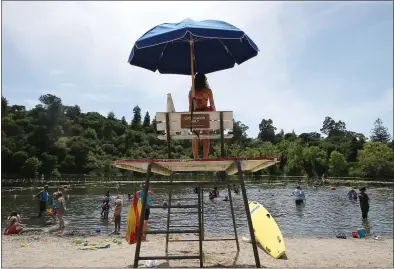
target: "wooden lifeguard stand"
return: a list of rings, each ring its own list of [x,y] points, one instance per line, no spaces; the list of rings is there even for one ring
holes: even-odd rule
[[[152,173],[169,176],[169,182],[162,182],[166,185],[170,185],[168,206],[151,206],[151,208],[168,208],[167,225],[167,230],[148,231],[146,234],[166,234],[166,256],[140,256],[141,242],[143,231],[139,228],[137,239],[134,262],[134,268],[137,268],[140,260],[170,260],[195,259],[200,261],[200,267],[203,268],[203,252],[202,241],[210,241],[235,240],[238,252],[240,252],[230,184],[236,182],[240,184],[246,216],[255,259],[255,263],[257,268],[261,267],[248,202],[243,175],[245,171],[255,172],[266,168],[280,162],[277,158],[256,157],[252,158],[225,157],[224,143],[224,139],[232,138],[233,122],[233,112],[229,111],[218,111],[214,112],[194,112],[191,118],[191,112],[156,112],[157,132],[165,132],[165,135],[159,135],[158,138],[162,140],[167,140],[168,150],[168,159],[162,160],[122,160],[114,162],[113,165],[119,168],[125,169],[147,174],[144,189],[144,193],[148,193],[149,186]],[[220,186],[227,186],[231,210],[234,233],[234,238],[228,239],[205,239],[203,228],[203,191],[202,187],[214,184]],[[183,159],[177,160],[171,159],[171,140],[200,139],[207,139],[220,139],[221,145],[221,158],[211,159]],[[199,241],[199,255],[191,256],[182,256],[168,255],[169,234],[180,234],[183,233],[198,233],[199,240],[177,240],[180,241]],[[198,212],[198,229],[194,230],[189,229],[187,230],[180,229],[174,230],[170,229],[170,216],[172,208],[197,208]],[[172,190],[171,186],[178,185],[196,185],[197,183],[199,187],[197,201],[197,205],[172,205]],[[180,181],[175,183],[170,175],[176,172],[197,172],[195,171],[214,172],[223,171],[224,180],[219,183],[202,181],[186,182]],[[140,220],[140,227],[144,226],[144,214],[148,195],[144,195]],[[198,135],[189,132],[192,118],[192,125],[194,130],[211,130],[210,134],[202,134]],[[238,173],[238,181],[229,181],[227,175],[234,175]],[[229,131],[225,135],[225,130]]]

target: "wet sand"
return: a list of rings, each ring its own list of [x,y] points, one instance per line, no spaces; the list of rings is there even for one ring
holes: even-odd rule
[[[51,235],[24,235],[2,236],[2,267],[133,267],[135,245],[128,245],[124,239],[120,245],[111,241],[117,236],[95,236],[80,238],[92,243],[107,242],[111,244],[108,249],[96,249],[80,250],[75,242],[78,237],[62,237]],[[262,266],[267,267],[393,267],[393,239],[388,237],[378,241],[372,238],[362,239],[343,239],[314,237],[316,238],[297,238],[285,237],[287,259],[273,259],[259,248],[259,255]],[[236,241],[203,242],[204,267],[255,267],[254,258],[251,244],[241,241],[242,234],[239,242],[241,250],[237,257]],[[141,256],[165,255],[165,236],[149,236],[148,241],[143,243],[141,249]],[[170,242],[169,247],[169,255],[198,255],[198,242]],[[158,267],[199,267],[199,260],[178,260],[172,261],[158,260]],[[140,261],[140,267],[145,267],[145,261]],[[180,239],[186,239],[185,235]]]

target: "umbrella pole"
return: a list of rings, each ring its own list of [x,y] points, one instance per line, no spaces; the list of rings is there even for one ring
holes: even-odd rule
[[[194,43],[192,35],[190,33],[190,42],[189,40],[190,46],[190,51],[191,67],[192,85],[192,103],[193,101],[192,107],[192,111],[194,110],[195,106],[195,90],[194,75],[195,71],[194,70]]]
[[[190,46],[190,51],[191,69],[192,87],[192,102],[191,115],[190,130],[193,134],[193,127],[192,129],[193,121],[193,113],[195,109],[196,102],[195,97],[195,89],[194,72],[195,74],[194,67],[194,43],[193,38],[191,33],[190,36],[190,42],[189,40]],[[199,135],[196,132],[197,136]]]

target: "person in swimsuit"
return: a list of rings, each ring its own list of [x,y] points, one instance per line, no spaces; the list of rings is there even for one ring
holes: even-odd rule
[[[206,76],[199,73],[195,75],[195,97],[196,103],[195,101],[196,108],[195,106],[195,111],[216,111],[213,95],[208,83]],[[210,142],[209,139],[203,139],[203,158],[208,158],[210,146]],[[192,146],[193,157],[198,158],[199,139],[194,139]],[[192,112],[192,105],[193,101],[192,94],[192,89],[189,92],[189,111]],[[206,134],[209,132],[204,132],[202,133]],[[208,107],[208,100],[210,105]]]
[[[57,194],[58,205],[58,209],[57,214],[59,222],[59,230],[63,230],[65,228],[64,219],[64,217],[63,219],[66,209],[65,200],[63,196],[62,192],[59,191]]]
[[[43,212],[46,210],[46,205],[48,201],[48,185],[45,185],[44,188],[45,189],[41,191],[35,196],[40,198],[39,206],[39,210],[38,217],[41,217]]]
[[[4,234],[7,235],[14,234],[18,234],[22,232],[23,228],[23,226],[18,222],[18,218],[16,216],[12,216],[9,220],[9,224],[7,228],[5,230]]]
[[[115,225],[115,229],[114,233],[116,234],[120,234],[120,230],[121,216],[123,202],[122,201],[120,198],[121,197],[117,197],[116,202],[115,200],[114,218]]]
[[[20,225],[21,221],[21,218],[19,214],[15,211],[11,213],[7,220],[10,221],[12,217],[17,217],[17,220]]]
[[[56,217],[58,210],[58,203],[57,192],[54,192],[52,198],[52,205],[51,203],[52,211],[52,217],[55,223],[56,222],[58,221],[57,219],[57,215]]]
[[[213,197],[216,198],[219,196],[219,192],[217,187],[214,187],[211,193],[212,193]]]
[[[150,214],[151,195],[153,194],[152,190],[153,189],[149,188],[146,205],[144,217],[144,226],[143,230],[144,232],[148,231],[148,222]],[[143,203],[144,197],[144,188],[145,184],[141,184],[140,187],[141,189],[135,193],[135,198],[137,199],[141,199],[141,203]],[[143,234],[143,241],[146,241],[146,234]]]

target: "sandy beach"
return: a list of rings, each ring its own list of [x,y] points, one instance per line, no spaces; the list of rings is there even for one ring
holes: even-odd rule
[[[76,243],[77,237],[69,237],[26,235],[14,235],[10,236],[2,236],[2,267],[132,267],[133,264],[135,245],[128,245],[124,239],[121,244],[112,243],[114,236],[96,236],[81,238],[91,243],[105,242],[111,244],[109,248],[103,249],[93,249],[81,250]],[[286,255],[288,259],[280,259],[276,260],[267,255],[263,250],[259,249],[259,255],[262,266],[267,267],[393,267],[393,238],[382,238],[382,240],[375,240],[371,238],[364,239],[310,238],[296,238],[286,237],[285,241],[287,249]],[[242,241],[240,235],[240,252],[236,261],[237,254],[235,241],[203,242],[205,260],[204,267],[254,267],[254,258],[251,244]],[[150,236],[147,242],[142,243],[141,256],[164,255],[165,247],[165,236]],[[171,242],[169,246],[169,254],[176,255],[198,255],[198,242]],[[199,267],[199,260],[178,260],[172,261],[158,260],[158,267]],[[140,267],[146,267],[145,262],[141,260]]]

